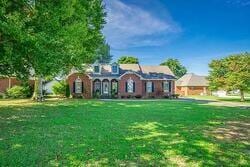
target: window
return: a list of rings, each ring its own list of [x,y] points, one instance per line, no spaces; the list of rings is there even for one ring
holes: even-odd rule
[[[101,88],[101,82],[100,81],[96,81],[94,85],[94,91],[96,92],[100,92]]]
[[[147,82],[146,87],[147,93],[152,93],[153,92],[152,87],[153,89],[152,82]]]
[[[116,82],[112,82],[112,91],[113,93],[117,93],[118,91],[118,83]]]
[[[105,82],[107,81],[103,82],[103,94],[108,94],[109,92],[109,82]]]
[[[112,72],[113,74],[117,74],[118,72],[118,66],[116,65],[112,65]]]
[[[127,92],[129,93],[133,93],[134,91],[134,81],[130,78],[127,82]]]
[[[169,92],[169,82],[165,81],[163,84],[163,91],[165,92]]]
[[[75,93],[82,93],[83,88],[83,84],[81,79],[79,78],[75,80]]]
[[[95,67],[94,65],[94,73],[100,73],[100,68],[97,64]]]

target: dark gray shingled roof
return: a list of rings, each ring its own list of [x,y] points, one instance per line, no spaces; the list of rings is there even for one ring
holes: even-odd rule
[[[88,75],[95,78],[102,77],[102,78],[105,77],[117,78],[127,72],[133,72],[141,76],[142,78],[147,79],[175,79],[175,77],[171,70],[166,66],[145,66],[137,64],[120,64],[119,67],[119,74],[112,74],[111,69],[111,65],[102,64],[98,64],[101,66],[101,73],[99,74],[95,74],[93,73],[93,69],[92,67],[87,70]]]

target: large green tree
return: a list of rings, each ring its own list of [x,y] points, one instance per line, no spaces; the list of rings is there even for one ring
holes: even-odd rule
[[[97,51],[97,58],[100,64],[101,63],[107,64],[110,63],[112,61],[112,57],[113,57],[110,52],[110,47],[108,43],[104,42],[99,46],[99,47]]]
[[[41,92],[41,81],[44,76],[55,75],[59,72],[68,72],[72,67],[81,68],[82,64],[93,62],[96,58],[96,51],[103,42],[103,36],[101,30],[103,27],[105,14],[103,5],[101,0],[55,0],[51,1],[35,0],[14,0],[10,1],[6,0],[0,0],[0,71],[3,75],[15,75],[20,78],[29,76],[32,74],[37,80],[37,85],[40,85],[37,93]]]
[[[179,78],[186,74],[187,72],[187,71],[186,67],[182,65],[178,59],[168,58],[170,59],[168,59],[159,65],[168,66],[177,78]]]
[[[137,58],[133,56],[123,56],[119,58],[118,61],[119,64],[138,64],[139,62],[138,58]]]
[[[216,60],[212,60],[212,61],[209,65],[210,69],[209,74],[208,80],[209,78],[209,85],[211,90],[215,90],[222,89],[230,91],[231,90],[240,90],[241,100],[242,101],[244,101],[244,93],[250,90],[250,53],[245,53],[237,54],[228,56],[228,57]]]

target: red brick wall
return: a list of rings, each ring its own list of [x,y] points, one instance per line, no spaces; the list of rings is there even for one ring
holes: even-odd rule
[[[151,97],[149,96],[161,97],[167,94],[174,94],[175,90],[174,81],[171,81],[171,87],[172,85],[171,92],[167,93],[165,93],[162,86],[165,81],[159,80],[145,80],[147,81],[143,81],[143,87],[142,89],[144,98],[145,97]],[[154,92],[150,93],[147,93],[145,87],[146,86],[145,83],[147,82],[150,81],[154,83]]]
[[[85,98],[92,98],[91,87],[91,81],[87,75],[79,73],[75,73],[73,74],[72,74],[68,77],[67,81],[70,87],[71,95],[74,96],[83,96]],[[73,91],[73,85],[74,81],[79,77],[83,82],[83,84],[84,90],[82,94],[75,94]]]
[[[183,87],[177,86],[176,89],[176,93],[182,95],[182,96],[195,95],[201,95],[203,92],[203,94],[207,93],[205,94],[210,94],[210,93],[208,89],[208,87],[199,86],[189,87]],[[205,88],[205,92],[204,90]]]
[[[150,93],[147,93],[145,87],[145,83],[150,80],[144,81],[146,80],[140,80],[140,77],[134,74],[125,74],[119,81],[119,97],[123,96],[127,97],[129,95],[133,96],[137,95],[141,95],[141,96],[146,98],[151,96],[158,97],[162,97],[165,93],[163,92],[162,83],[165,81],[157,80],[152,80],[150,81],[154,83],[154,92]],[[132,80],[135,81],[135,92],[133,93],[129,93],[125,92],[125,87],[126,81],[131,77]],[[170,93],[174,93],[175,90],[174,81],[170,81],[172,82],[172,92]]]
[[[134,74],[127,74],[123,76],[119,81],[118,86],[119,84],[119,89],[118,93],[119,97],[124,96],[133,95],[131,96],[140,95],[142,96],[142,80],[141,82],[140,77]],[[135,83],[135,92],[133,93],[127,93],[125,90],[126,86],[125,85],[127,81],[130,77],[131,77],[131,78]]]

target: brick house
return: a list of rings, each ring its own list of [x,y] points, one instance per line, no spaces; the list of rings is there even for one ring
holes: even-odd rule
[[[176,81],[176,93],[182,95],[182,96],[195,95],[205,95],[210,94],[209,90],[208,89],[208,81],[205,76],[200,76],[193,73],[189,73],[187,74],[186,74]]]
[[[86,98],[100,97],[104,98],[108,98],[114,96],[121,98],[137,97],[148,98],[159,98],[168,95],[174,94],[175,90],[175,77],[171,70],[166,66],[145,66],[137,64],[119,64],[115,63],[111,64],[99,64],[94,64],[84,73],[72,70],[70,74],[67,77],[67,83],[69,84],[71,93],[73,97],[80,96]]]

